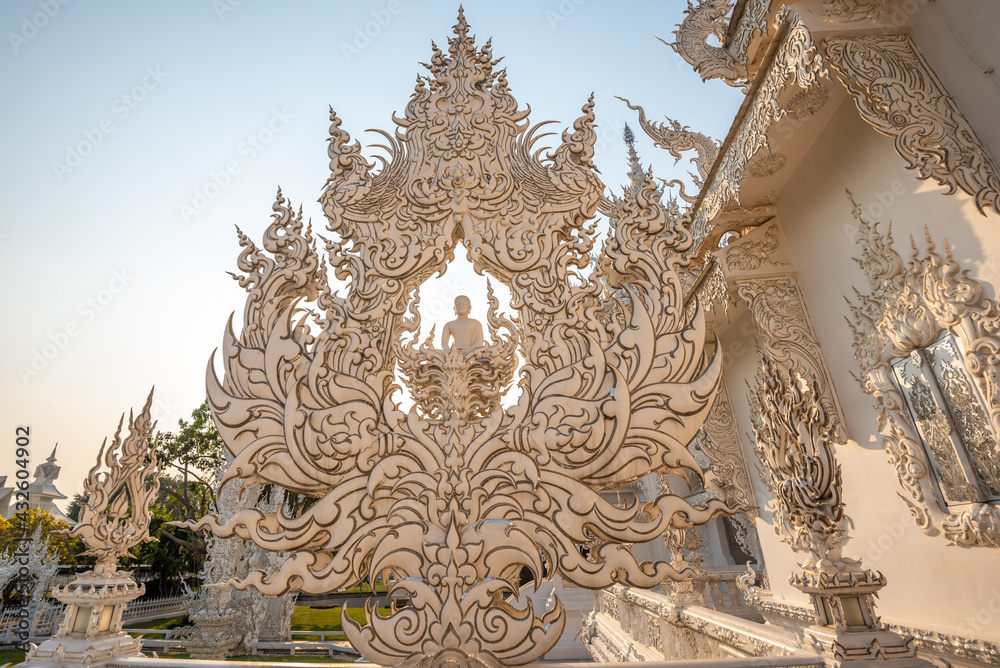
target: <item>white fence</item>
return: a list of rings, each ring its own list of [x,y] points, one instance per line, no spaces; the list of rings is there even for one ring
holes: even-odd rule
[[[34,639],[43,638],[53,635],[57,630],[65,605],[52,598],[46,598],[39,603],[32,620],[31,615],[31,606],[24,609],[18,606],[0,608],[0,644],[20,644],[24,639],[20,632],[27,631],[28,637]],[[154,620],[185,613],[189,602],[188,598],[184,596],[137,599],[130,603],[123,615],[123,621],[134,623]]]
[[[0,644],[20,644],[25,639],[21,632],[26,631],[29,638],[47,637],[55,633],[65,605],[54,599],[46,598],[39,603],[32,620],[31,613],[33,607],[22,608],[18,606],[11,606],[0,609]]]
[[[122,617],[124,622],[137,622],[148,621],[185,613],[190,602],[188,596],[181,595],[172,597],[162,597],[146,599],[137,599],[129,603]]]

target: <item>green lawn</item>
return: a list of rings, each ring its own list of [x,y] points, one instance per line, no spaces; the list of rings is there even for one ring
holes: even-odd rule
[[[25,652],[20,650],[0,650],[0,665],[11,663],[17,664],[24,661]]]
[[[377,593],[382,594],[387,593],[387,588],[380,578],[376,581],[374,589],[367,583],[363,582],[349,588],[342,590],[336,593]]]
[[[225,660],[230,661],[269,662],[288,663],[289,662],[312,663],[354,663],[354,659],[340,659],[323,656],[305,656],[301,655],[291,656],[282,656],[270,655],[266,656],[254,655],[244,656],[232,657]]]
[[[171,629],[176,627],[186,625],[186,616],[179,616],[177,617],[149,622],[144,622],[139,625],[143,628],[156,629]]]
[[[291,630],[296,631],[322,631],[338,635],[327,635],[327,640],[346,640],[343,630],[340,607],[322,609],[303,606],[296,606],[291,619]],[[366,625],[364,608],[347,608],[348,617],[362,625]],[[298,640],[319,640],[321,636],[294,636]],[[388,608],[380,608],[379,613],[388,614]]]

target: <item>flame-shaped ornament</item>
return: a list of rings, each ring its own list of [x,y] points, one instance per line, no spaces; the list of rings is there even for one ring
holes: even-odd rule
[[[562,603],[539,618],[529,601],[522,609],[507,601],[524,566],[540,581],[559,575],[568,585],[597,589],[617,583],[646,588],[685,575],[664,562],[638,562],[627,545],[657,538],[670,527],[688,527],[734,511],[718,498],[698,508],[669,493],[642,507],[616,508],[598,493],[657,471],[685,470],[700,477],[700,468],[687,446],[704,422],[720,379],[721,354],[706,354],[704,313],[686,305],[677,274],[693,242],[683,223],[660,206],[653,179],[611,203],[611,233],[600,261],[585,275],[594,245],[596,211],[604,189],[592,161],[596,136],[592,98],[558,147],[543,157],[535,145],[539,125],[530,128],[487,44],[478,50],[461,13],[446,52],[434,47],[427,77],[421,77],[394,134],[383,133],[388,154],[377,174],[332,112],[329,145],[331,176],[320,199],[333,237],[324,247],[335,276],[350,286],[344,296],[331,292],[315,237],[279,192],[261,250],[241,232],[240,283],[249,293],[239,336],[228,326],[221,355],[226,377],[220,382],[210,361],[207,376],[209,400],[218,429],[235,458],[223,481],[275,484],[315,500],[294,516],[248,508],[225,522],[209,516],[194,526],[292,554],[275,573],[255,572],[235,586],[257,588],[265,595],[332,592],[366,579],[393,582],[390,598],[409,602],[383,618],[371,609],[364,628],[345,619],[345,633],[366,659],[384,665],[518,665],[538,660],[557,642],[565,623]],[[416,289],[445,268],[462,242],[475,269],[508,285],[517,319],[491,318],[492,345],[467,359],[477,397],[471,402],[435,389],[423,408],[402,412],[394,400],[398,365],[411,363],[419,352],[399,339],[416,331]],[[496,405],[515,349],[523,361],[517,403],[505,410]],[[629,296],[622,317],[602,321],[608,286]],[[442,354],[424,380],[455,382],[457,360]]]

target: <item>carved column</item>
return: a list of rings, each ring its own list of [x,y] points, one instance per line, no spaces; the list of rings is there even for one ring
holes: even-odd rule
[[[727,279],[735,286],[734,292],[746,303],[757,327],[758,343],[763,353],[806,377],[814,376],[819,384],[821,401],[826,411],[836,418],[836,436],[839,441],[846,442],[848,434],[841,418],[842,413],[829,370],[808,313],[802,293],[795,274],[795,268],[787,243],[776,222],[771,221],[720,250]]]
[[[885,630],[875,612],[875,596],[887,582],[881,573],[863,568],[860,561],[844,557],[841,550],[848,538],[841,487],[841,469],[834,456],[837,418],[825,409],[816,376],[805,376],[782,364],[777,364],[763,353],[751,402],[752,424],[757,450],[774,493],[776,531],[794,550],[810,554],[799,572],[793,572],[789,583],[809,595],[814,609],[815,623],[805,631],[822,649],[828,665],[864,666],[893,660],[895,665],[931,665],[917,658],[910,639]]]

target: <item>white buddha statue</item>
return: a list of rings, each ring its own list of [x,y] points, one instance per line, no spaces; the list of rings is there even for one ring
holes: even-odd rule
[[[467,296],[461,295],[456,298],[454,304],[456,319],[447,323],[442,330],[441,346],[443,350],[448,351],[453,347],[462,352],[479,348],[485,345],[482,324],[478,321],[468,317],[471,310],[471,301]]]

